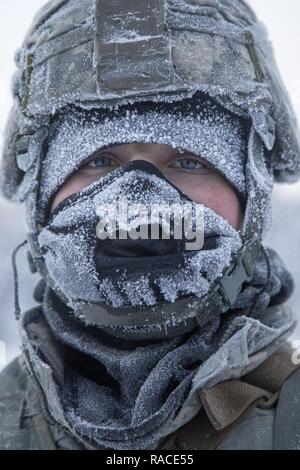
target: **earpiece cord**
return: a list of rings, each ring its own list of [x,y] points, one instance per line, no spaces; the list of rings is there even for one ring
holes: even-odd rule
[[[21,312],[20,308],[19,297],[19,288],[18,275],[16,259],[17,254],[21,248],[25,246],[28,242],[29,241],[25,240],[13,251],[11,259],[12,263],[13,272],[14,280],[14,292],[15,312],[15,317],[17,321],[20,319]]]

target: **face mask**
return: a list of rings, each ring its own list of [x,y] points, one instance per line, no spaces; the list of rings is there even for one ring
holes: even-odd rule
[[[53,287],[59,286],[60,295],[77,316],[84,320],[86,309],[102,308],[103,312],[110,311],[111,319],[102,314],[102,327],[109,327],[117,332],[135,327],[151,329],[163,329],[163,324],[172,321],[173,326],[182,322],[193,313],[188,309],[172,317],[172,310],[176,302],[192,298],[198,300],[207,294],[215,280],[222,275],[223,270],[229,265],[233,255],[241,246],[241,236],[227,222],[208,208],[203,208],[204,245],[201,250],[185,249],[193,247],[190,235],[188,241],[185,232],[180,240],[171,236],[169,240],[164,240],[162,236],[158,239],[99,239],[103,233],[104,224],[99,222],[99,216],[109,206],[112,210],[125,199],[129,209],[137,203],[147,208],[167,206],[181,208],[188,203],[197,215],[198,206],[170,183],[154,165],[143,161],[135,161],[111,173],[97,182],[59,204],[52,214],[48,224],[40,233],[38,240]],[[150,312],[148,320],[143,326],[139,322],[138,312],[144,309]],[[158,306],[163,305],[167,308],[165,318],[157,319],[156,312]],[[143,229],[147,228],[149,234],[148,213],[144,218]],[[119,209],[118,227],[119,235],[123,228]],[[191,215],[189,222],[194,227],[197,219]],[[162,219],[158,224],[163,234],[164,224]],[[125,321],[131,318],[131,325]],[[183,208],[181,213],[184,218],[185,213]],[[200,241],[194,238],[195,245]],[[139,222],[141,231],[141,217]]]

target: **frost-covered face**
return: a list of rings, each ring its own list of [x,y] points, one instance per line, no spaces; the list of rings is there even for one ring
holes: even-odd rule
[[[85,160],[81,166],[67,181],[59,190],[53,200],[51,210],[53,211],[61,201],[80,191],[114,170],[125,165],[134,160],[145,160],[157,166],[167,179],[191,199],[198,203],[203,204],[228,221],[231,226],[238,230],[241,228],[243,220],[243,211],[238,196],[233,188],[220,172],[204,159],[190,152],[183,152],[175,149],[170,146],[161,144],[147,144],[136,143],[116,146],[97,152]]]

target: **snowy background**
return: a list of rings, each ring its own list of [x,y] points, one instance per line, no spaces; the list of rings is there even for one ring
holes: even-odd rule
[[[265,22],[269,30],[283,78],[289,91],[300,121],[300,61],[298,57],[298,49],[300,42],[300,0],[248,0],[261,19]],[[11,267],[11,254],[14,248],[24,240],[24,217],[22,207],[16,207],[0,198],[0,368],[17,354],[19,345],[17,325],[14,319],[13,296],[13,277]],[[277,186],[274,195],[274,218],[273,229],[268,238],[267,243],[278,251],[285,260],[287,265],[295,277],[296,289],[290,304],[300,317],[300,183],[291,186],[285,185]],[[10,78],[14,70],[13,53],[21,44],[25,33],[30,25],[33,15],[41,6],[45,4],[45,0],[0,0],[0,149],[2,144],[2,134],[5,124],[7,114],[11,105],[10,92]],[[20,297],[22,309],[27,309],[33,305],[32,292],[38,278],[30,274],[26,261],[26,250],[19,254],[19,272],[21,288]],[[300,326],[295,334],[295,338],[300,338]]]

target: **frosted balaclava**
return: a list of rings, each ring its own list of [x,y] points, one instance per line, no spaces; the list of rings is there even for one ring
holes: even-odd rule
[[[296,181],[300,171],[299,133],[291,106],[277,69],[265,28],[244,1],[210,0],[204,3],[190,0],[109,1],[105,0],[49,1],[35,18],[34,23],[16,57],[18,67],[13,88],[15,102],[7,127],[1,179],[2,192],[13,201],[25,201],[27,213],[27,237],[34,266],[44,280],[43,315],[28,311],[20,317],[24,353],[28,369],[44,391],[50,416],[69,430],[89,448],[110,447],[117,449],[151,448],[167,430],[187,395],[197,367],[219,348],[226,335],[226,327],[235,315],[258,317],[268,306],[282,303],[291,293],[292,279],[276,253],[261,244],[271,223],[270,201],[274,181]],[[97,207],[105,202],[115,204],[126,195],[129,203],[194,204],[151,164],[140,161],[122,167],[62,202],[50,216],[49,209],[55,193],[74,171],[95,151],[130,142],[167,144],[179,149],[188,150],[206,159],[219,170],[236,191],[246,216],[240,233],[209,208],[204,208],[204,247],[199,251],[186,253],[184,241],[148,246],[148,259],[138,256],[128,256],[129,247],[103,244],[96,236]]]

